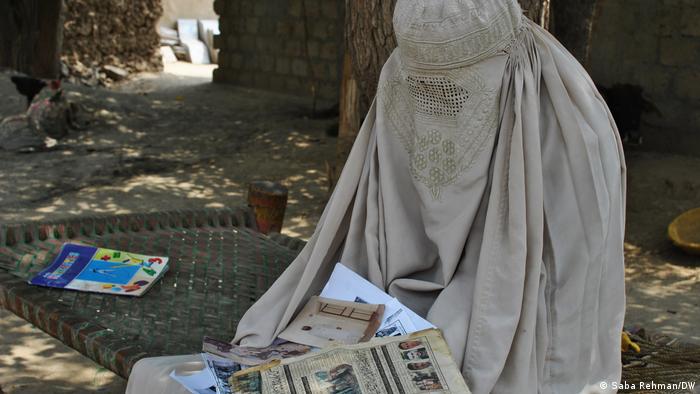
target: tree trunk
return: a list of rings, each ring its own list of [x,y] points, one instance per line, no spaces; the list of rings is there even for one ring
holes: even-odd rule
[[[550,0],[519,0],[519,2],[523,11],[527,17],[545,28],[548,28],[549,22]]]
[[[596,4],[597,0],[552,0],[551,11],[551,16],[552,20],[550,29],[560,42],[585,66],[588,59],[590,37],[595,16]]]
[[[6,67],[29,74],[36,77],[51,78],[58,78],[60,71],[59,60],[62,38],[62,28],[61,15],[63,0],[2,0],[0,4],[0,44],[0,66]]]
[[[376,86],[382,66],[396,46],[393,30],[392,17],[396,0],[346,0],[345,37],[345,50],[340,98],[340,117],[337,148],[337,162],[328,166],[329,189],[333,187],[342,169],[360,127],[362,121],[376,92]]]

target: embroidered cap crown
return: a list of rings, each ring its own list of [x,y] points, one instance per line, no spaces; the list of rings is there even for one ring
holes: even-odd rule
[[[522,27],[522,12],[516,0],[398,0],[395,11],[393,22],[401,58],[404,63],[419,68],[444,68],[461,67],[472,64],[491,56],[507,48]]]

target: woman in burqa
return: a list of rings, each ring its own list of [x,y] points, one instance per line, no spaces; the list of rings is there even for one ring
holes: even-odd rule
[[[309,297],[319,293],[337,261],[343,263],[395,297],[441,329],[473,393],[560,393],[598,392],[600,382],[620,381],[620,342],[624,311],[623,238],[624,226],[625,166],[617,130],[607,107],[585,70],[553,37],[523,16],[516,0],[399,0],[393,16],[398,47],[383,66],[376,98],[359,133],[339,181],[311,239],[301,253],[263,297],[246,312],[239,325],[234,341],[253,346],[266,346],[285,328]],[[170,363],[165,359],[137,364],[132,379],[141,379]]]

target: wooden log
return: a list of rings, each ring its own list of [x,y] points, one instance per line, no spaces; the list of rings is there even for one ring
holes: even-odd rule
[[[288,189],[282,185],[278,183],[267,181],[254,181],[249,184],[248,193],[248,205],[253,209],[259,231],[265,234],[272,232],[281,232],[285,212],[288,198]]]

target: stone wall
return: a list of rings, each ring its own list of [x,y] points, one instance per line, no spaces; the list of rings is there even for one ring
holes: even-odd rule
[[[645,95],[658,109],[661,114],[649,113],[643,115],[642,122],[643,148],[688,154],[700,155],[700,0],[600,0],[599,17],[594,27],[588,68],[593,78],[597,83],[608,86],[618,83],[627,83],[640,86],[644,89]]]
[[[97,82],[104,66],[117,66],[130,72],[155,71],[162,69],[162,63],[159,53],[159,38],[155,26],[162,13],[161,0],[64,0],[63,48],[61,60],[69,68],[71,76],[84,80]]]
[[[215,0],[214,7],[220,18],[221,35],[216,38],[215,46],[220,49],[219,67],[214,73],[214,82],[227,82],[243,86],[289,93],[301,96],[312,97],[312,88],[316,85],[317,98],[337,102],[340,82],[343,28],[343,0]]]

